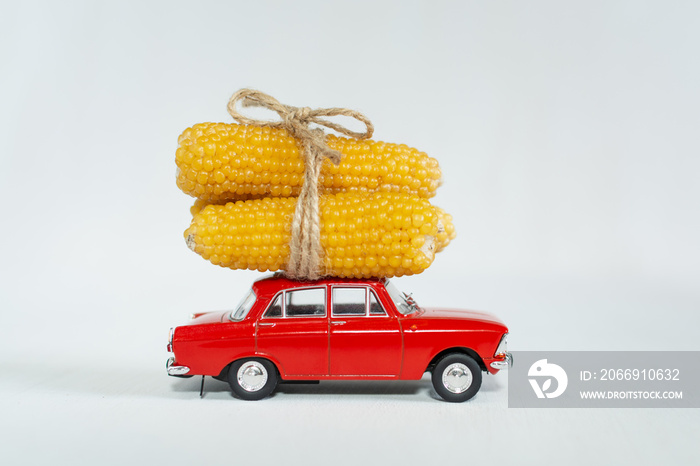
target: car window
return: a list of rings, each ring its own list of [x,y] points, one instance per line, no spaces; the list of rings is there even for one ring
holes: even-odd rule
[[[386,315],[386,312],[382,306],[379,302],[374,292],[370,290],[369,308],[369,312],[370,316],[377,316]]]
[[[285,310],[287,318],[288,317],[325,316],[326,301],[325,296],[325,288],[313,288],[309,289],[305,289],[289,291],[285,291]]]
[[[252,307],[256,300],[256,296],[252,289],[251,289],[247,295],[242,299],[235,311],[232,311],[229,318],[234,321],[239,321],[244,319]]]
[[[362,287],[333,287],[332,292],[332,315],[337,316],[362,316],[366,315],[366,288]]]
[[[402,314],[407,315],[413,313],[417,308],[412,307],[407,301],[404,294],[399,291],[390,280],[386,280],[385,284],[385,288],[395,305],[397,310]]]
[[[282,309],[282,293],[280,293],[274,300],[267,310],[264,315],[265,318],[272,317],[282,317],[283,314]]]

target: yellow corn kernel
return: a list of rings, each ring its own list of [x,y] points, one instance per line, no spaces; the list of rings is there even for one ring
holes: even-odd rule
[[[207,201],[198,198],[190,208],[190,212],[193,217],[209,204]]]
[[[304,166],[296,141],[285,129],[220,123],[201,123],[187,129],[180,136],[176,155],[178,187],[187,194],[207,201],[240,200],[268,197],[288,197],[298,195],[303,182]],[[441,172],[436,160],[409,146],[376,141],[350,139],[329,135],[326,140],[329,147],[342,153],[344,157],[338,167],[328,160],[324,161],[318,185],[327,193],[346,191],[365,192],[387,192],[417,195],[424,198],[432,198],[441,182]]]
[[[322,275],[361,278],[410,275],[422,272],[432,263],[437,243],[439,217],[436,210],[427,200],[414,195],[387,193],[366,194],[358,193],[339,193],[320,197],[320,233],[324,254]],[[188,246],[214,264],[235,269],[246,269],[264,271],[284,270],[289,256],[289,244],[291,236],[291,222],[297,198],[264,198],[244,201],[230,202],[224,205],[211,204],[194,213],[191,225],[184,233]]]

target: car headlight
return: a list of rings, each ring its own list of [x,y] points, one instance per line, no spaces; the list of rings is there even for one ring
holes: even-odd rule
[[[500,342],[495,352],[494,357],[498,358],[502,358],[506,357],[507,351],[507,341],[508,333],[505,333],[502,337]]]

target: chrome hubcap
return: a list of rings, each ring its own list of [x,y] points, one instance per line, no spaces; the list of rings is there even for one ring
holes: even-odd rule
[[[466,365],[461,363],[453,363],[444,370],[442,377],[442,382],[445,388],[449,391],[456,394],[462,393],[470,387],[473,381],[472,373]]]
[[[246,391],[253,392],[260,390],[266,383],[268,379],[268,375],[267,371],[263,365],[256,361],[246,361],[239,369],[237,373],[237,380],[239,385]]]

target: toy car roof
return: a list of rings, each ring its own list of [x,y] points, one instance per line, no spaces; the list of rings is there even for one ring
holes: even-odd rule
[[[317,285],[336,284],[374,285],[379,284],[384,284],[387,280],[383,278],[355,279],[351,278],[325,277],[316,280],[297,280],[291,279],[279,272],[259,279],[252,284],[256,295],[275,293],[281,290],[295,288]]]

